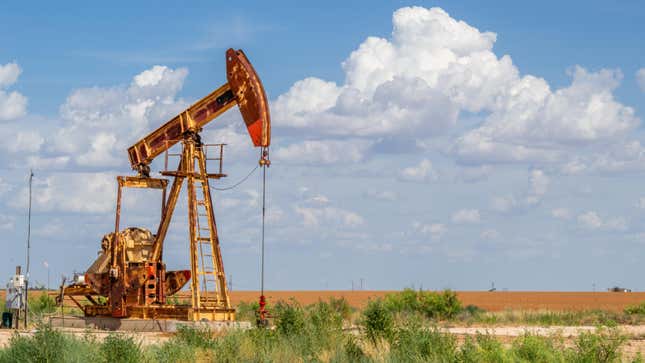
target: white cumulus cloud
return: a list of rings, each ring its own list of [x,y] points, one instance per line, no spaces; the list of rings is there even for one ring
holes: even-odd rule
[[[113,174],[104,172],[94,173],[70,173],[54,173],[44,177],[36,177],[34,181],[32,202],[35,210],[77,213],[100,213],[111,212],[115,209],[116,187],[116,181]],[[26,207],[28,190],[23,187],[9,203],[14,207],[20,209]]]
[[[326,206],[324,207],[300,207],[295,207],[295,212],[302,217],[303,224],[307,227],[319,227],[323,225],[329,226],[333,225],[337,225],[349,227],[356,227],[364,224],[364,218],[358,214],[354,212],[339,208]]]
[[[432,165],[431,161],[427,159],[423,159],[415,166],[407,167],[401,170],[399,174],[399,178],[404,181],[417,182],[423,182],[432,181],[437,179],[437,174]]]
[[[347,140],[312,140],[304,141],[278,148],[273,154],[277,161],[286,162],[296,164],[324,164],[347,163],[355,163],[363,160],[372,144],[371,141],[356,139],[349,139]]]
[[[26,114],[27,104],[27,98],[19,92],[14,91],[10,92],[6,91],[7,88],[17,82],[18,78],[22,72],[21,68],[15,63],[9,63],[4,65],[0,65],[0,121],[6,121],[15,119],[23,116]]]
[[[72,92],[59,110],[63,123],[47,140],[49,147],[48,152],[57,155],[69,155],[78,166],[114,166],[124,163],[124,151],[132,143],[156,128],[187,106],[186,102],[177,97],[188,72],[185,68],[171,69],[164,66],[155,66],[135,76],[129,86],[97,87],[78,89]]]

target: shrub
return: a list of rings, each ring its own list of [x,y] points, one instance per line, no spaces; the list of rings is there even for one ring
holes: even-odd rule
[[[426,329],[416,320],[410,319],[404,323],[401,327],[396,330],[396,336],[391,348],[391,355],[398,361],[416,361],[449,362],[457,360],[455,336],[441,332],[437,329]]]
[[[522,336],[517,338],[512,344],[511,353],[515,361],[540,362],[565,362],[564,350],[561,344],[556,345],[557,340],[553,337],[544,337],[527,333]]]
[[[242,321],[249,321],[254,323],[258,320],[259,303],[256,301],[248,303],[249,302],[241,302],[237,305],[236,310],[236,319]]]
[[[595,332],[581,332],[575,342],[575,347],[568,358],[570,362],[614,362],[620,360],[620,347],[627,339],[625,336],[621,335],[618,329],[614,328],[610,329],[600,328]]]
[[[423,293],[407,288],[400,292],[391,294],[387,294],[384,298],[384,304],[387,309],[392,312],[416,312],[420,310],[419,301],[419,295]]]
[[[139,344],[136,343],[132,337],[119,334],[110,334],[105,339],[101,345],[100,350],[105,362],[112,363],[112,362],[129,363],[135,363],[141,361],[142,353]]]
[[[213,345],[213,339],[211,331],[207,328],[202,329],[189,326],[185,325],[178,325],[176,334],[173,338],[178,342],[184,344],[191,347],[207,348]]]
[[[377,299],[375,300],[370,300],[362,313],[362,323],[366,336],[375,344],[379,338],[391,339],[393,335],[393,321],[392,314],[386,307],[382,300]]]
[[[450,290],[445,290],[441,293],[427,292],[421,292],[419,295],[419,299],[420,311],[430,318],[447,319],[454,318],[462,309],[461,303],[459,301],[455,292]]]
[[[291,300],[289,303],[281,301],[275,305],[274,312],[276,319],[276,329],[281,335],[290,336],[301,334],[304,332],[305,326],[305,316],[302,308],[295,300]]]
[[[344,297],[336,298],[332,296],[329,300],[329,304],[333,311],[340,315],[343,320],[350,320],[353,309],[352,308]]]
[[[57,307],[54,299],[50,297],[47,293],[42,293],[37,299],[29,301],[29,313],[37,315],[43,314],[47,314],[55,312]]]
[[[171,340],[160,346],[150,348],[151,350],[150,354],[154,357],[154,361],[166,363],[174,363],[191,362],[195,361],[195,348],[181,343],[174,340]]]
[[[517,361],[510,358],[500,342],[493,336],[488,334],[479,334],[474,338],[467,336],[457,355],[457,361],[467,363],[486,363],[513,362]]]
[[[645,302],[641,303],[640,304],[627,306],[624,310],[625,314],[632,315],[645,315]]]
[[[343,317],[340,312],[336,311],[331,304],[320,301],[319,302],[309,307],[307,317],[307,319],[314,332],[319,333],[333,333],[342,331]]]
[[[343,348],[343,356],[337,358],[335,361],[343,361],[358,362],[363,361],[367,359],[367,357],[360,346],[357,342],[357,340],[355,336],[350,335],[346,340]]]
[[[45,325],[38,327],[33,336],[21,336],[16,331],[9,341],[9,345],[3,352],[0,361],[5,362],[67,362],[65,355],[67,343],[66,338],[63,334]]]

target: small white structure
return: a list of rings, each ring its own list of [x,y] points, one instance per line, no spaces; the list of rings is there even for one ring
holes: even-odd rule
[[[16,274],[12,277],[7,285],[6,292],[6,308],[9,310],[22,310],[24,307],[25,278],[20,272],[20,268],[19,265],[16,269]]]

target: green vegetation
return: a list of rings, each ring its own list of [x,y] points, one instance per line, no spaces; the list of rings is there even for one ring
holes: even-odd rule
[[[57,308],[55,300],[49,296],[46,292],[42,292],[38,297],[29,299],[29,310],[32,315],[36,315],[49,314],[55,312]]]
[[[385,308],[392,312],[403,313],[419,313],[431,319],[450,319],[454,317],[463,310],[461,303],[458,299],[456,293],[450,290],[444,290],[443,292],[421,291],[416,291],[412,289],[406,289],[399,293],[391,294],[386,295],[384,299]]]
[[[442,322],[484,321],[492,319],[490,314],[470,305],[463,308],[452,291],[436,293],[406,290],[399,294],[392,294],[380,299],[370,300],[365,308],[357,312],[352,310],[344,299],[334,299],[302,307],[296,301],[280,302],[270,308],[274,328],[231,331],[223,335],[203,329],[179,326],[177,333],[164,343],[143,347],[130,335],[111,334],[101,340],[90,334],[79,337],[65,334],[40,323],[33,335],[13,335],[8,346],[0,350],[0,362],[175,362],[198,361],[237,362],[546,362],[619,362],[623,358],[621,351],[627,340],[615,327],[598,328],[592,332],[584,332],[576,337],[543,336],[527,333],[510,341],[502,342],[493,335],[481,334],[460,339],[456,336],[445,332],[436,325]],[[586,315],[549,315],[543,313],[532,315],[513,315],[513,319],[552,323],[582,317]],[[238,311],[238,318],[254,321],[257,304],[244,304]],[[31,309],[48,312],[49,300],[38,297]],[[634,361],[643,361],[638,355]]]
[[[629,306],[624,309],[624,313],[630,315],[637,315],[644,316],[645,314],[645,301],[641,303],[636,305]]]

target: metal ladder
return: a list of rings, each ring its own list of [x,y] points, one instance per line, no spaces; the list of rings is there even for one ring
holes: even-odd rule
[[[192,207],[193,225],[191,257],[195,264],[196,275],[194,278],[198,288],[194,292],[194,301],[198,303],[198,308],[230,307],[226,290],[226,282],[221,255],[209,183],[209,176],[221,175],[221,168],[219,174],[207,174],[206,167],[206,160],[220,160],[220,169],[221,167],[221,157],[208,159],[205,152],[205,145],[196,145],[192,161],[196,164],[194,176],[188,176],[188,187],[189,199],[193,199]]]

